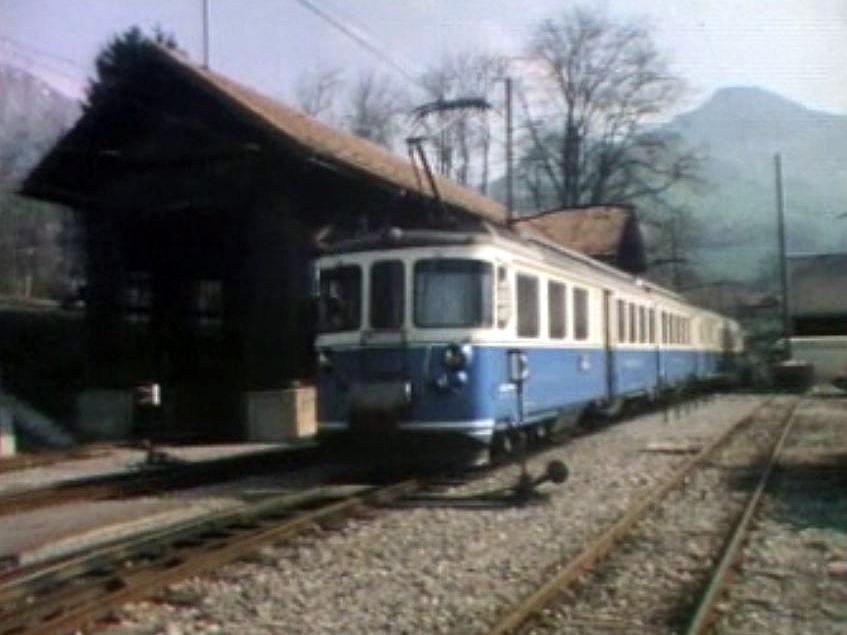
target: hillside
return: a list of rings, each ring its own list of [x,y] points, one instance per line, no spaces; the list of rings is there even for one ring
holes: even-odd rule
[[[774,154],[780,152],[783,158],[789,252],[847,251],[847,220],[840,221],[836,218],[847,210],[847,117],[818,112],[764,90],[738,87],[722,89],[698,109],[679,116],[664,128],[678,134],[705,157],[702,174],[704,185],[694,191],[676,191],[675,198],[691,210],[701,229],[695,252],[698,261],[716,276],[746,278],[775,248],[776,235],[775,214]]]
[[[814,111],[771,92],[754,87],[732,87],[719,90],[697,109],[680,115],[658,129],[679,137],[683,145],[695,150],[702,159],[699,185],[675,188],[668,196],[671,202],[685,208],[691,217],[683,245],[689,265],[705,280],[730,279],[746,281],[756,278],[775,256],[777,236],[774,154],[782,154],[789,253],[847,251],[847,218],[839,219],[847,210],[847,117]],[[517,207],[530,210],[534,201],[519,181],[515,186]],[[505,197],[505,182],[500,178],[491,184],[490,192],[502,201]],[[641,204],[643,216],[651,215],[646,204]]]

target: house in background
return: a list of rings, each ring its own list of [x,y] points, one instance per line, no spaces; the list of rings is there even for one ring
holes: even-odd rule
[[[816,380],[828,381],[837,376],[847,374],[847,253],[792,256],[788,258],[789,288],[789,306],[791,326],[792,357],[814,364]]]
[[[551,241],[581,252],[601,261],[633,274],[640,274],[646,272],[647,264],[643,238],[634,208],[627,205],[605,205],[551,210],[518,217],[514,223],[516,229],[530,228]]]

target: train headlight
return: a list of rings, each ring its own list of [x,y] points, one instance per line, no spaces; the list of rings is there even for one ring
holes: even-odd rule
[[[449,384],[451,388],[456,389],[460,389],[467,385],[468,381],[468,376],[466,372],[461,370],[450,374],[449,380]]]
[[[460,370],[469,367],[472,357],[472,347],[467,344],[461,345],[456,343],[452,343],[445,348],[443,360],[446,368],[452,371]]]

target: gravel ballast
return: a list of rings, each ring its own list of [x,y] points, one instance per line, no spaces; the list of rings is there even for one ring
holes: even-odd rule
[[[537,586],[551,567],[579,552],[587,541],[616,519],[632,501],[691,455],[683,452],[645,450],[649,448],[702,446],[761,403],[760,397],[725,396],[676,417],[667,418],[661,413],[642,416],[601,430],[535,456],[530,463],[531,472],[538,475],[550,458],[565,460],[572,474],[564,486],[548,487],[549,503],[522,507],[470,505],[464,497],[513,484],[518,468],[509,466],[443,493],[444,501],[383,510],[333,531],[316,531],[289,544],[263,550],[248,561],[225,567],[213,577],[196,578],[171,588],[159,601],[130,604],[122,609],[113,633],[292,633],[479,633]]]
[[[762,459],[767,456],[782,430],[782,417],[769,415],[757,418],[732,437],[712,456],[686,476],[681,486],[671,490],[595,568],[551,602],[532,621],[531,635],[590,635],[608,633],[610,628],[619,633],[648,633],[658,635],[684,632],[695,610],[697,602],[750,495],[750,489],[762,472]]]
[[[829,399],[806,402],[798,412],[797,419],[745,550],[730,595],[723,604],[724,614],[715,631],[721,635],[748,633],[766,633],[770,635],[842,635],[847,632],[847,399]]]

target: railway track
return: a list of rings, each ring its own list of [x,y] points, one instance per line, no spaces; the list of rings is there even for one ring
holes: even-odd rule
[[[142,465],[138,471],[77,479],[44,487],[28,488],[0,495],[0,515],[21,512],[48,506],[83,500],[92,501],[125,498],[147,495],[224,481],[249,474],[256,475],[273,471],[288,471],[300,468],[316,461],[321,455],[317,445],[306,445],[302,447],[270,450],[206,461],[165,462],[160,464]]]
[[[320,487],[267,500],[237,511],[210,515],[200,520],[103,547],[87,554],[29,570],[21,570],[0,580],[0,635],[39,635],[69,633],[95,624],[113,609],[128,601],[148,597],[168,585],[188,577],[204,573],[237,559],[265,544],[282,542],[316,525],[338,522],[367,508],[384,504],[418,489],[422,483],[415,479],[406,479],[383,486],[364,485]]]
[[[544,583],[499,620],[488,635],[526,634],[675,633],[702,635],[713,621],[716,602],[731,579],[732,568],[774,464],[792,424],[799,400],[783,406],[768,402],[697,453],[636,502],[621,517],[569,561],[552,571]]]

